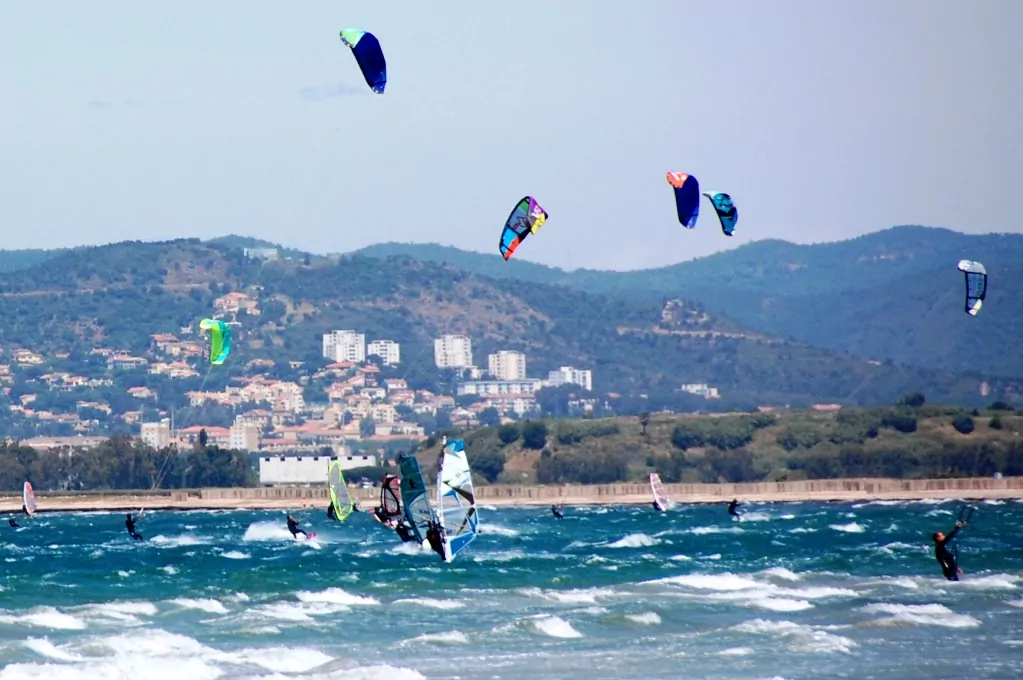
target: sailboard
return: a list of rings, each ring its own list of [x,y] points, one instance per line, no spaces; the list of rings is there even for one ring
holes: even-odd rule
[[[341,465],[339,460],[333,460],[328,463],[328,483],[329,493],[331,501],[337,521],[341,522],[345,521],[352,511],[353,507],[346,483],[342,472]]]
[[[381,483],[380,506],[385,516],[389,518],[395,518],[401,516],[402,512],[401,507],[401,495],[400,480],[398,476],[388,473],[384,477]]]
[[[658,473],[650,473],[649,481],[653,498],[662,512],[671,509],[675,504],[667,497],[661,480]]]
[[[403,514],[415,537],[422,545],[426,540],[426,533],[429,523],[437,520],[429,501],[426,483],[424,479],[417,459],[413,455],[401,454],[399,458],[400,480],[400,489],[401,497],[404,502]]]
[[[446,443],[438,463],[437,512],[442,531],[444,560],[449,562],[476,537],[478,530],[478,515],[475,500],[470,468],[467,459],[463,440],[459,439]]]
[[[31,483],[25,480],[23,488],[23,503],[26,513],[30,516],[35,514],[37,507],[37,502]]]

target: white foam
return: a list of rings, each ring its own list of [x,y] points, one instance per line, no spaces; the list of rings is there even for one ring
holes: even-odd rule
[[[976,578],[970,577],[965,577],[957,583],[962,586],[970,588],[986,590],[999,590],[1001,589],[1010,590],[1019,588],[1018,583],[1023,577],[1001,573]]]
[[[162,570],[169,575],[177,575],[179,572],[178,568],[170,565],[162,567]]]
[[[757,598],[750,601],[751,605],[770,611],[781,612],[792,612],[805,610],[814,607],[811,603],[805,600],[798,600],[783,598],[768,597],[766,598]]]
[[[138,616],[155,616],[158,612],[157,606],[147,601],[122,601],[88,605],[82,607],[83,612],[89,615],[129,623],[138,623]]]
[[[460,631],[455,630],[446,632],[434,633],[427,633],[408,640],[409,644],[418,642],[425,643],[452,644],[468,644],[469,641],[466,635]]]
[[[466,605],[464,603],[456,600],[442,600],[426,597],[419,597],[417,598],[412,598],[396,600],[391,604],[410,604],[422,606],[434,609],[445,610],[450,610],[462,608]]]
[[[773,637],[781,637],[787,640],[789,646],[793,651],[823,653],[849,653],[858,646],[853,640],[811,627],[787,621],[770,621],[762,619],[751,620],[733,627],[736,631],[755,634],[769,635]]]
[[[294,538],[284,524],[277,522],[261,521],[250,524],[247,528],[242,538],[242,541],[249,542],[270,542],[293,541]]]
[[[248,553],[237,551],[231,550],[233,551],[227,551],[221,554],[221,557],[229,559],[238,560],[250,559],[251,555]]]
[[[856,522],[852,522],[844,525],[835,524],[829,525],[830,528],[837,531],[848,533],[862,533],[866,530],[863,526]]]
[[[902,604],[876,603],[861,608],[863,612],[888,614],[892,616],[876,621],[882,625],[890,625],[907,623],[919,625],[931,625],[954,628],[968,628],[980,626],[980,621],[971,616],[958,614],[941,604],[908,605]]]
[[[736,534],[745,532],[742,528],[734,526],[727,527],[711,526],[697,526],[687,530],[687,532],[696,535],[722,534],[727,533]]]
[[[662,621],[661,617],[656,612],[645,612],[647,613],[633,614],[627,614],[626,618],[636,623],[644,625],[656,625],[661,623]]]
[[[528,620],[535,631],[551,637],[560,638],[580,638],[584,636],[574,628],[570,623],[556,616],[542,616]]]
[[[519,531],[500,525],[488,523],[481,526],[481,534],[489,534],[507,537],[515,537],[520,535]]]
[[[569,604],[597,604],[596,597],[607,597],[615,594],[613,590],[596,588],[588,589],[576,589],[564,591],[547,591],[542,594],[543,597],[559,602]]]
[[[308,603],[322,603],[343,605],[347,606],[360,605],[379,605],[380,602],[374,598],[355,595],[349,593],[340,588],[334,587],[315,592],[311,591],[300,591],[296,592],[296,596],[300,601]]]
[[[175,598],[171,603],[184,609],[194,609],[214,614],[227,614],[228,610],[220,601],[210,598]]]
[[[650,547],[661,542],[657,539],[642,533],[630,534],[606,546],[610,548],[631,548]]]
[[[794,581],[801,580],[802,576],[784,567],[773,567],[763,570],[761,573],[765,575],[774,577],[789,581]]]
[[[188,534],[184,534],[176,536],[166,537],[162,535],[157,535],[150,539],[150,542],[157,545],[170,548],[188,546],[205,545],[210,543],[210,539],[206,537],[200,537]]]
[[[78,661],[83,658],[79,655],[70,653],[57,647],[47,639],[33,638],[30,637],[21,644],[40,655],[48,658],[63,661]]]
[[[656,579],[646,583],[658,583],[684,586],[702,590],[725,591],[734,591],[755,588],[761,585],[752,579],[730,573],[720,574],[690,574]]]
[[[83,630],[87,628],[86,622],[72,615],[59,611],[55,608],[47,606],[31,609],[28,613],[18,616],[0,615],[0,622],[5,623],[30,625],[36,627],[57,630]]]

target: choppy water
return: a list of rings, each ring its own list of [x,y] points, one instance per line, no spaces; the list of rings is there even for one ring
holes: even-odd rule
[[[126,537],[122,514],[51,514],[25,520],[20,531],[0,527],[0,679],[130,678],[134,680],[240,678],[358,679],[474,678],[1023,678],[1023,503],[984,502],[959,542],[965,581],[946,583],[932,557],[928,534],[951,526],[958,501],[904,503],[751,505],[743,522],[731,522],[722,507],[683,506],[663,516],[645,508],[569,508],[562,522],[543,509],[483,509],[483,533],[453,564],[443,565],[434,553],[404,545],[367,515],[357,515],[345,526],[330,523],[319,510],[299,517],[320,535],[315,545],[291,541],[280,512],[238,511],[146,514],[139,526],[149,540],[137,545]]]

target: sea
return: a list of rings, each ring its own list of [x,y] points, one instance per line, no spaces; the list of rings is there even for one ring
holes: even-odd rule
[[[1015,501],[980,501],[971,522],[957,537],[962,581],[945,581],[934,558],[930,533],[951,528],[963,504],[960,500],[907,502],[748,504],[740,521],[733,521],[723,505],[681,505],[662,515],[650,507],[567,507],[561,521],[546,508],[481,507],[480,536],[447,565],[434,552],[400,542],[393,532],[361,512],[342,525],[328,520],[323,509],[292,511],[316,539],[293,541],[280,511],[146,512],[137,524],[146,541],[131,542],[120,513],[39,513],[14,530],[0,524],[0,680],[47,679],[201,680],[620,679],[1023,678],[1023,504]]]

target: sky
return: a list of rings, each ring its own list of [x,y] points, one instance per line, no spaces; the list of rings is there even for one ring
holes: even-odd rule
[[[540,232],[523,243],[515,257],[567,268],[634,269],[671,264],[769,237],[804,243],[840,240],[902,224],[935,225],[969,233],[1021,232],[1023,224],[1012,207],[1023,183],[1023,82],[1023,3],[1018,0],[640,0],[518,0],[512,3],[447,0],[443,2],[218,0],[165,2],[0,2],[0,249],[18,249],[243,234],[318,253],[345,252],[382,241],[432,242],[494,253],[504,221],[521,196],[534,195],[551,216]],[[706,189],[731,192],[741,215],[734,238],[723,236],[705,199],[695,231],[680,227],[665,172],[692,173]],[[372,94],[338,32],[345,27],[372,31],[381,42],[389,65],[386,94]]]

